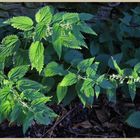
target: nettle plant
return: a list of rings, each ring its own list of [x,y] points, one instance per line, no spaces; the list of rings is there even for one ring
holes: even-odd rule
[[[49,125],[58,115],[48,106],[54,103],[58,104],[64,102],[67,104],[74,98],[73,95],[79,98],[84,107],[92,107],[94,100],[98,99],[99,95],[102,93],[106,93],[109,100],[110,101],[116,102],[116,89],[120,86],[125,84],[128,85],[129,91],[133,101],[136,94],[136,87],[139,82],[140,64],[136,64],[134,68],[126,69],[121,69],[117,62],[121,54],[118,54],[109,59],[108,64],[116,70],[117,70],[118,74],[111,74],[100,71],[105,67],[101,67],[100,59],[96,59],[96,54],[100,51],[94,45],[93,49],[90,45],[90,50],[92,57],[85,58],[80,50],[83,48],[88,49],[88,46],[86,42],[85,34],[89,34],[95,37],[95,43],[98,43],[97,39],[98,37],[96,33],[87,23],[87,21],[93,18],[93,15],[86,13],[80,13],[57,12],[53,7],[45,6],[38,11],[35,15],[35,19],[34,20],[26,16],[20,16],[11,18],[5,21],[4,24],[6,26],[10,25],[14,28],[13,32],[16,33],[7,36],[3,39],[0,45],[0,123],[7,119],[11,124],[15,123],[19,125],[23,125],[23,131],[25,134],[34,121],[39,124]],[[139,112],[135,112],[127,120],[128,124],[132,125],[132,120],[137,119],[140,113]]]
[[[31,124],[34,122],[47,125],[51,123],[57,116],[46,104],[51,101],[52,96],[45,95],[50,89],[49,84],[47,79],[43,79],[42,82],[37,82],[37,77],[49,77],[57,75],[60,75],[64,77],[62,81],[57,87],[57,92],[58,100],[60,103],[67,91],[67,86],[70,86],[78,82],[78,78],[75,71],[64,70],[62,65],[52,61],[48,64],[48,61],[52,58],[50,58],[53,53],[58,60],[60,60],[62,53],[63,48],[80,49],[87,46],[84,40],[85,38],[81,32],[96,35],[96,33],[86,24],[86,20],[92,19],[92,15],[83,13],[82,14],[74,13],[55,13],[55,10],[51,7],[46,6],[41,9],[36,13],[35,18],[35,23],[31,18],[24,16],[20,16],[11,18],[4,22],[5,25],[10,25],[14,28],[20,30],[17,34],[12,34],[7,36],[2,40],[0,48],[0,63],[1,61],[0,72],[0,123],[6,119],[11,122],[9,124],[15,123],[23,125],[23,132],[25,133]],[[92,65],[94,59],[93,58],[83,61],[78,67],[79,70],[82,69],[84,63],[85,69],[91,65]],[[30,75],[34,67],[38,72],[35,80],[30,80],[28,75]],[[5,68],[9,68],[8,72],[5,72]],[[48,78],[51,84],[54,81]],[[93,96],[92,94],[87,96]],[[55,52],[58,56],[54,54]],[[48,57],[45,56],[48,55]]]

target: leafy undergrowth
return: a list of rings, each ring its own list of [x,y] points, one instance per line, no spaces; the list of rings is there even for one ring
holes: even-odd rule
[[[0,127],[0,137],[24,137],[41,138],[50,137],[65,138],[69,137],[78,138],[82,137],[89,138],[87,137],[98,138],[103,138],[108,137],[106,138],[127,137],[140,137],[140,130],[130,127],[123,122],[124,117],[126,112],[131,109],[134,108],[134,104],[131,103],[130,100],[126,100],[122,98],[119,92],[118,91],[118,95],[117,95],[120,100],[117,104],[109,103],[105,95],[100,96],[99,100],[94,104],[92,109],[84,108],[84,110],[81,103],[80,103],[76,100],[74,101],[68,106],[63,107],[62,105],[60,106],[55,105],[51,106],[59,115],[60,117],[52,124],[47,126],[43,125],[39,125],[35,123],[33,123],[31,127],[24,136],[22,132],[22,127],[19,127],[16,125],[7,126],[10,124],[7,121],[3,122]],[[139,96],[135,102],[135,104],[139,109],[140,107],[140,98]]]

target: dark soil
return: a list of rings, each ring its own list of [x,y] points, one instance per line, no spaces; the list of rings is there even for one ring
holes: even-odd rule
[[[34,124],[32,126],[24,136],[22,132],[22,127],[14,126],[8,126],[8,122],[5,122],[0,125],[0,137],[7,137],[5,138],[12,137],[19,137],[17,138],[23,137],[44,138],[42,137],[64,138],[71,137],[75,138],[84,137],[89,138],[87,137],[104,138],[109,138],[130,137],[140,137],[140,130],[138,129],[132,128],[126,125],[123,120],[126,115],[125,113],[129,110],[136,107],[139,108],[139,101],[137,97],[138,102],[136,100],[134,105],[131,101],[127,100],[121,100],[115,104],[108,102],[108,101],[104,95],[103,95],[99,98],[98,102],[95,102],[93,108],[83,108],[81,104],[79,104],[79,101],[75,101],[71,103],[71,105],[65,107],[56,105],[52,106],[52,107],[59,115],[59,117],[52,125],[46,126]]]

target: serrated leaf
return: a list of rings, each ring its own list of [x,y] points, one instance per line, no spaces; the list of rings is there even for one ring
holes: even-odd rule
[[[60,84],[60,86],[70,86],[76,83],[78,79],[77,80],[77,75],[73,73],[70,72],[70,73],[66,75],[63,79]]]
[[[4,57],[7,57],[11,55],[15,50],[15,49],[19,47],[20,40],[19,42],[18,36],[14,35],[8,35],[10,36],[6,36],[2,41],[2,47],[0,47],[0,59],[2,60],[6,58]]]
[[[61,13],[56,13],[53,17],[52,22],[54,23],[62,20],[64,13],[65,12],[59,12]]]
[[[62,17],[64,21],[66,21],[71,24],[73,24],[79,21],[80,19],[78,13],[67,13],[63,14],[63,17]]]
[[[130,114],[128,118],[127,118],[125,122],[130,126],[136,128],[140,128],[140,111],[136,111],[132,113],[131,112],[131,116]]]
[[[42,97],[38,99],[33,100],[31,103],[32,106],[43,104],[45,104],[47,102],[51,101],[51,98],[53,97],[44,97],[46,96]]]
[[[82,93],[80,89],[81,89],[83,83],[82,79],[81,81],[78,81],[75,87],[79,98],[82,103],[84,106],[85,108],[86,104],[86,98],[85,100],[86,97],[84,93]]]
[[[15,17],[8,19],[10,20],[8,20],[3,23],[7,23],[14,27],[14,28],[19,29],[25,31],[31,30],[33,27],[33,22],[31,18],[24,16],[17,16],[19,17]]]
[[[1,90],[0,88],[0,100],[4,100],[8,95],[9,94],[11,93],[10,89],[11,91],[11,88],[7,86],[5,88],[4,86]]]
[[[84,72],[85,72],[87,68],[91,66],[95,58],[91,58],[83,60],[77,65],[78,70],[80,70]]]
[[[73,25],[73,27],[71,28],[73,28],[72,32],[77,40],[79,45],[80,46],[84,46],[82,47],[88,48],[88,47],[84,39],[85,39],[85,38],[80,31],[80,30],[79,26]]]
[[[90,88],[86,88],[84,91],[85,95],[86,95],[87,99],[88,102],[86,103],[89,104],[91,106],[92,106],[94,99],[94,91],[93,87],[88,87]]]
[[[62,51],[62,46],[63,40],[60,38],[63,30],[59,27],[59,23],[58,25],[57,23],[53,25],[53,29],[52,40],[53,46],[56,52],[59,57],[59,59],[60,59]]]
[[[85,33],[90,34],[97,36],[96,32],[89,26],[85,23],[84,23],[80,25],[80,31]]]
[[[35,28],[35,40],[38,41],[39,41],[46,36],[46,31],[47,27],[45,23],[43,22],[41,22],[37,24]]]
[[[38,23],[41,22],[46,22],[44,23],[49,24],[51,22],[53,14],[53,10],[52,7],[46,6],[42,8],[36,13],[35,18]]]
[[[59,104],[62,100],[63,100],[67,93],[67,87],[65,86],[61,86],[58,84],[56,93],[58,101]]]
[[[96,74],[96,72],[93,68],[89,67],[86,69],[86,74],[88,78],[93,78]]]
[[[43,85],[35,81],[27,79],[23,79],[18,81],[16,87],[19,89],[17,90],[23,91],[29,89],[31,89],[38,90],[38,91],[43,89],[45,87]]]
[[[83,81],[81,80],[77,82],[76,87],[75,87],[79,98],[85,108],[86,104],[88,107],[88,105],[92,106],[94,99],[94,92],[92,92],[92,89],[87,90],[89,89],[87,89],[86,94],[85,93],[81,90],[83,83]],[[88,97],[85,95],[87,94],[89,95],[92,94],[90,95],[92,96]]]
[[[53,46],[60,60],[61,57],[62,51],[62,41],[63,40],[59,39],[53,42]]]
[[[34,42],[33,42],[30,47],[29,50],[29,56],[31,63],[32,68],[36,68],[39,73],[41,72],[44,64],[44,47],[42,43],[38,41]]]
[[[32,123],[34,118],[33,115],[33,113],[31,112],[29,112],[23,122],[23,133],[25,134],[30,126],[31,126]]]
[[[46,77],[51,77],[56,75],[60,75],[61,76],[66,74],[66,73],[62,65],[60,65],[57,63],[53,61],[49,63],[44,70],[44,73]]]
[[[2,102],[1,100],[0,109],[0,114],[4,114],[2,115],[6,118],[10,117],[9,116],[13,106],[12,102],[11,102],[7,100],[3,100]]]
[[[86,79],[85,79],[82,85],[81,91],[85,91],[84,90],[89,88],[93,86],[94,83],[92,79],[88,78]]]
[[[83,94],[84,93],[87,99],[85,100],[87,100],[86,103],[87,101],[89,105],[93,105],[92,104],[94,100],[94,91],[93,87],[94,83],[92,79],[87,78],[86,81],[85,79],[80,90]]]
[[[25,98],[29,101],[31,101],[41,98],[46,96],[42,93],[37,91],[38,90],[32,89],[26,89],[22,92],[22,96],[24,96],[24,98]]]
[[[23,66],[18,66],[14,68],[11,69],[8,74],[8,78],[11,80],[16,81],[23,77],[26,73],[28,71],[29,67],[28,65],[21,65]]]
[[[81,49],[80,45],[81,45],[74,35],[72,33],[68,33],[68,35],[64,36],[61,37],[61,38],[63,41],[63,45],[68,48],[79,49]]]

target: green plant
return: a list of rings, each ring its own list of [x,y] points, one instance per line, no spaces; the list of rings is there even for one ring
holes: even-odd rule
[[[10,120],[10,124],[15,122],[18,124],[23,124],[23,132],[25,133],[30,125],[34,121],[38,123],[47,125],[51,123],[57,115],[45,104],[51,100],[52,96],[46,95],[52,87],[49,87],[48,79],[45,79],[45,77],[49,77],[57,75],[66,76],[65,77],[61,84],[57,86],[57,93],[59,103],[63,98],[61,94],[66,94],[67,89],[67,85],[65,85],[65,79],[68,83],[70,79],[76,77],[76,75],[71,73],[73,77],[66,75],[69,71],[64,70],[62,65],[52,61],[48,64],[52,56],[51,55],[57,53],[56,59],[60,60],[62,53],[64,47],[68,48],[77,49],[81,49],[82,46],[88,48],[84,40],[85,39],[81,32],[96,35],[96,33],[86,24],[86,20],[88,20],[93,16],[85,13],[80,14],[76,13],[55,13],[55,10],[51,7],[46,6],[42,8],[36,13],[35,18],[35,23],[31,18],[24,16],[20,16],[11,18],[4,22],[4,24],[10,25],[16,29],[18,29],[16,34],[8,35],[2,40],[0,50],[1,72],[0,83],[1,81],[0,98],[0,120],[1,122],[6,119]],[[26,73],[30,74],[34,67],[40,73],[35,76],[41,78],[41,81],[36,81],[29,79],[29,76],[26,77]],[[4,68],[8,68],[13,68],[7,73],[4,72]],[[78,82],[73,80],[69,85]],[[47,64],[46,68],[43,67]]]
[[[94,17],[92,14],[84,13],[78,13],[58,12],[52,7],[45,6],[38,11],[35,16],[35,20],[29,17],[23,16],[14,17],[9,19],[4,22],[4,26],[12,25],[14,33],[3,38],[0,47],[0,123],[6,119],[11,123],[16,123],[22,125],[24,134],[31,125],[33,121],[40,124],[49,125],[57,117],[56,113],[51,109],[50,105],[55,103],[59,104],[65,102],[65,104],[69,104],[74,97],[78,97],[84,107],[92,107],[94,101],[98,98],[101,93],[106,93],[107,96],[110,102],[116,103],[116,90],[120,87],[123,94],[129,95],[132,101],[134,101],[136,94],[136,90],[139,86],[140,80],[139,75],[140,71],[139,54],[139,49],[135,47],[134,42],[129,38],[139,37],[139,28],[133,29],[130,24],[134,22],[139,16],[137,13],[138,8],[132,10],[132,16],[125,12],[123,17],[116,21],[110,20],[106,22],[99,22],[95,19],[95,23],[90,26],[87,22]],[[135,112],[125,121],[132,126],[135,126],[139,116],[139,112]],[[89,51],[88,55],[81,52],[84,50]],[[87,34],[91,35],[90,39],[85,38]],[[127,86],[129,92],[123,93]],[[133,53],[128,56],[131,47]],[[73,97],[72,93],[77,95]],[[123,66],[120,62],[124,62]]]

